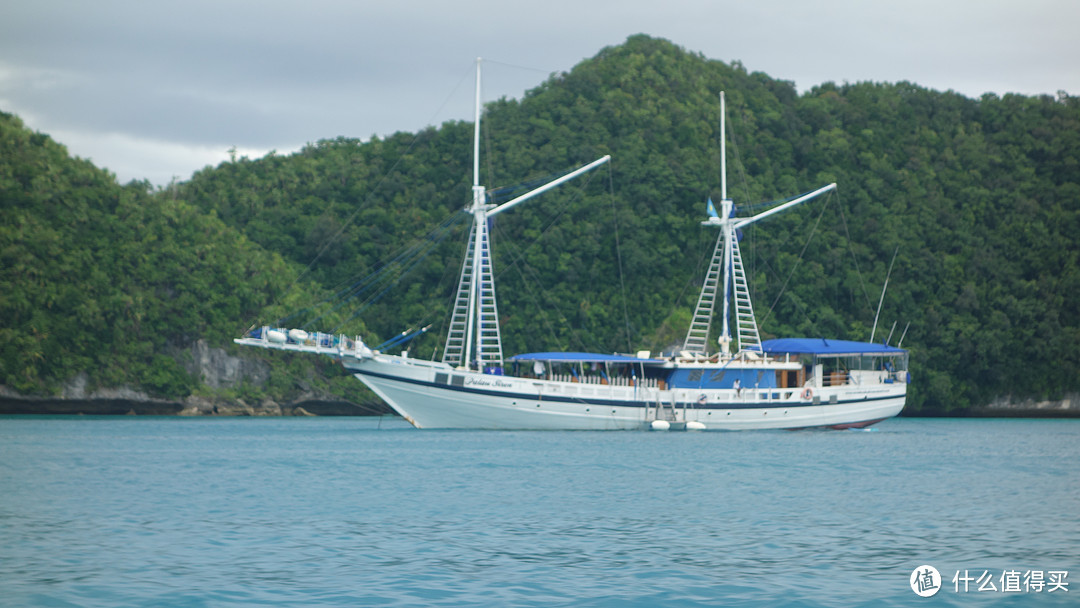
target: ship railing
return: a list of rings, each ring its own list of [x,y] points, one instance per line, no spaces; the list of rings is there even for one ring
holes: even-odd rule
[[[853,370],[848,373],[849,379],[848,384],[862,385],[871,384],[882,384],[907,383],[907,370]],[[823,386],[829,386],[830,384],[824,382]]]
[[[572,374],[555,373],[546,378],[552,381],[557,382],[603,386],[626,387],[654,388],[658,386],[658,380],[654,378],[628,378],[619,376],[608,378],[604,378],[600,376],[576,376]]]
[[[828,387],[845,385],[851,383],[851,376],[848,372],[842,371],[834,371],[826,374],[825,373],[822,379],[822,386]]]
[[[274,328],[267,326],[249,332],[245,338],[237,340],[238,343],[274,349],[310,352],[332,355],[341,355],[346,352],[353,353],[362,342],[358,339],[349,338],[343,334],[331,334],[320,332],[299,332],[285,328]]]

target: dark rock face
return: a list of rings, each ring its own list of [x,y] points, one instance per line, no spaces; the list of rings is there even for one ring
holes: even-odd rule
[[[270,369],[268,365],[256,360],[250,360],[230,355],[223,349],[210,347],[205,340],[201,339],[195,342],[186,353],[188,356],[182,357],[186,371],[201,379],[204,384],[214,389],[235,387],[246,381],[255,386],[262,386],[270,378]]]
[[[240,400],[213,400],[193,395],[181,401],[155,399],[127,388],[100,391],[77,397],[38,397],[22,395],[0,386],[0,414],[77,415],[168,415],[191,416],[366,416],[392,414],[392,410],[381,403],[363,404],[314,397],[309,394],[289,403],[279,404],[271,400],[250,404]]]
[[[972,408],[968,415],[983,417],[1055,418],[1080,418],[1080,394],[1068,394],[1059,400],[1053,400],[1037,401],[1031,398],[1016,398],[1012,396],[1006,396],[1000,397],[983,407]]]
[[[288,403],[278,403],[269,399],[254,404],[238,399],[215,399],[192,395],[180,400],[159,399],[127,386],[88,390],[90,380],[86,372],[79,372],[61,387],[60,396],[42,397],[22,395],[0,384],[0,414],[105,415],[257,416],[363,416],[393,414],[392,410],[381,401],[353,403],[311,391],[301,384],[300,389],[306,392]],[[246,382],[253,386],[261,386],[269,380],[271,371],[268,364],[231,355],[222,349],[210,347],[205,340],[198,340],[186,349],[176,351],[175,356],[183,361],[186,369],[212,389],[233,388]],[[1080,394],[1066,394],[1061,399],[1037,401],[1031,398],[1020,398],[1009,395],[999,397],[984,406],[970,408],[959,415],[977,417],[1080,418]]]
[[[87,392],[88,378],[85,373],[79,373],[63,386],[60,397],[45,397],[25,396],[0,385],[0,414],[46,414],[63,415],[92,414],[115,415],[131,414],[144,415],[174,415],[180,413],[184,406],[182,402],[165,399],[155,399],[144,393],[125,387],[98,390],[91,393]]]
[[[112,398],[66,399],[28,397],[5,392],[0,395],[0,414],[105,415],[122,415],[126,414],[145,415],[177,415],[184,409],[183,403],[160,400],[136,400]]]
[[[389,414],[393,411],[381,402],[358,404],[308,392],[289,403],[280,404],[268,399],[254,405],[238,399],[212,399],[193,395],[181,400],[158,399],[126,386],[89,391],[90,380],[86,372],[79,372],[62,387],[58,397],[39,397],[23,395],[0,385],[0,414],[103,415],[260,416],[356,416]],[[176,351],[175,356],[183,362],[186,370],[212,389],[232,388],[246,382],[255,387],[267,383],[271,372],[269,366],[260,361],[245,359],[228,354],[224,349],[210,347],[205,340],[198,340],[188,349]]]

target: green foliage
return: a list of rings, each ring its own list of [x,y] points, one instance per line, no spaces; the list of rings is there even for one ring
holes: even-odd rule
[[[152,193],[145,182],[118,186],[113,176],[83,160],[69,158],[65,149],[45,136],[28,131],[15,116],[0,114],[0,382],[23,393],[55,393],[64,380],[83,370],[100,386],[133,385],[158,396],[185,397],[197,384],[173,355],[200,337],[217,344],[226,343],[279,295],[296,272],[275,254],[269,254],[222,221],[164,193]]]
[[[543,177],[612,153],[612,164],[497,218],[493,233],[506,354],[560,348],[606,351],[668,350],[684,337],[716,233],[700,226],[706,199],[720,200],[719,91],[727,91],[730,194],[740,208],[793,195],[836,181],[840,192],[747,229],[742,247],[764,336],[825,336],[867,341],[887,267],[899,249],[875,339],[906,332],[914,380],[908,411],[944,413],[984,404],[998,396],[1057,398],[1080,389],[1080,267],[1075,235],[1080,231],[1080,101],[1067,95],[966,98],[905,83],[823,84],[800,96],[792,84],[685,51],[664,40],[637,35],[538,85],[520,101],[501,99],[486,106],[482,182],[491,189]],[[323,298],[378,270],[470,201],[472,124],[458,122],[366,142],[342,138],[314,143],[295,154],[233,159],[160,193],[136,183],[125,186],[5,115],[0,165],[0,373],[5,384],[23,390],[44,390],[79,369],[96,369],[102,381],[131,381],[165,395],[204,390],[159,355],[201,336],[220,346],[252,322],[269,323],[302,309],[289,325],[359,334],[375,344],[408,328],[433,323],[433,330],[410,347],[416,357],[438,356],[463,250],[463,222],[416,262],[408,278],[334,308]],[[265,356],[278,369],[270,386],[244,389],[249,397],[273,396],[318,382],[338,394],[355,395],[357,383],[294,357]]]

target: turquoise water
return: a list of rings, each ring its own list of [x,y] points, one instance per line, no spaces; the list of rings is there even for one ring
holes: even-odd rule
[[[688,433],[493,432],[417,431],[395,418],[190,419],[186,418],[0,417],[0,606],[738,606],[1075,605],[1080,597],[1080,421],[895,419],[866,431]],[[1068,571],[1069,592],[955,592],[951,578],[957,570],[997,576],[1008,570]],[[937,597],[921,599],[908,586],[913,568],[933,564],[945,580]]]

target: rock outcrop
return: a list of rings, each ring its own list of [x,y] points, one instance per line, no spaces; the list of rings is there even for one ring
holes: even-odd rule
[[[1016,398],[1010,395],[999,397],[983,407],[971,408],[967,415],[983,417],[1012,417],[1035,418],[1080,418],[1080,394],[1066,394],[1062,399],[1054,400],[1036,400],[1032,398]]]
[[[98,390],[91,393],[74,396],[44,397],[22,395],[0,385],[0,414],[95,415],[158,415],[201,416],[361,416],[389,414],[393,411],[381,403],[361,404],[312,395],[305,395],[286,403],[279,403],[269,399],[256,403],[249,403],[241,399],[215,399],[193,395],[178,401],[154,398],[128,387]]]
[[[269,379],[271,371],[268,365],[258,360],[246,359],[228,354],[224,349],[210,347],[205,339],[199,339],[186,350],[186,356],[180,357],[187,372],[200,379],[209,388],[215,389],[235,387],[246,381],[256,387],[262,386]]]
[[[380,415],[393,412],[381,402],[357,404],[302,388],[306,392],[286,403],[279,403],[269,398],[257,403],[249,403],[241,399],[216,398],[192,395],[180,400],[159,399],[127,386],[89,390],[90,378],[85,372],[79,372],[62,386],[58,396],[42,397],[23,395],[0,384],[0,414],[109,415],[254,416],[335,416]],[[200,379],[205,386],[213,390],[235,388],[246,382],[255,387],[263,386],[270,378],[271,368],[263,362],[229,355],[224,349],[210,347],[205,340],[197,340],[190,348],[176,351],[174,355],[182,362],[189,373]]]
[[[359,416],[393,414],[392,410],[380,401],[354,403],[316,392],[304,383],[297,383],[302,394],[282,404],[269,398],[253,404],[241,399],[220,398],[192,395],[180,400],[160,399],[128,386],[91,389],[90,377],[81,371],[62,386],[58,396],[42,397],[23,395],[0,384],[0,414],[111,415],[252,416]],[[175,355],[189,373],[200,379],[205,386],[215,390],[235,388],[246,382],[255,388],[263,385],[270,379],[271,369],[265,362],[231,355],[223,349],[210,347],[205,340],[197,340],[189,348],[175,351]],[[1080,418],[1080,394],[1067,394],[1060,400],[1040,400],[1002,396],[981,407],[973,407],[957,415],[977,417],[1019,417]]]
[[[67,415],[84,414],[119,415],[127,414],[146,415],[177,415],[185,408],[182,402],[155,398],[127,387],[103,389],[89,393],[85,392],[86,381],[85,374],[79,374],[63,391],[59,397],[39,397],[22,395],[4,386],[0,386],[0,414],[63,414]]]

